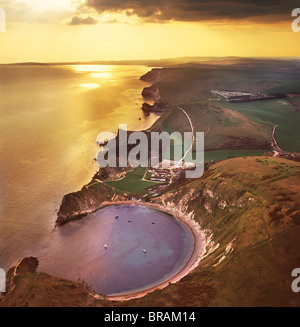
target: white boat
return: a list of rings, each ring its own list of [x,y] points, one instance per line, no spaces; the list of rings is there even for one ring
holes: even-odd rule
[[[105,243],[104,248],[107,249],[107,244],[106,245]]]
[[[147,252],[144,248],[143,251],[144,253],[148,253]]]

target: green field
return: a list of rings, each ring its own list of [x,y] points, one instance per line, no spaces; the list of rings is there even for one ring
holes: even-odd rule
[[[105,182],[105,184],[118,190],[122,192],[134,194],[137,194],[142,192],[146,193],[146,189],[159,183],[148,181],[143,181],[142,179],[146,171],[146,168],[138,167],[127,173],[125,177],[123,179],[115,181],[109,181]]]
[[[265,150],[268,146],[268,142],[271,137],[271,133],[273,125],[271,123],[267,126],[248,117],[244,114],[240,113],[237,109],[230,108],[227,102],[223,104],[221,101],[201,101],[197,102],[180,104],[180,107],[186,111],[190,118],[195,132],[204,132],[205,136],[204,140],[205,144],[205,150],[237,149],[246,150],[251,150],[260,149]],[[157,131],[178,131],[182,133],[191,131],[190,123],[184,113],[180,111],[177,107],[173,106],[166,115],[164,115],[153,125],[152,130]]]
[[[280,147],[284,150],[292,152],[300,152],[300,128],[298,127],[300,107],[300,66],[299,61],[257,60],[252,59],[240,64],[230,66],[198,65],[193,63],[171,68],[165,68],[160,71],[165,78],[154,84],[159,88],[161,97],[173,106],[158,119],[151,129],[154,130],[171,132],[178,131],[182,133],[190,130],[189,122],[183,113],[176,109],[177,104],[187,112],[193,123],[194,131],[205,132],[205,149],[210,151],[229,150],[265,150],[269,145],[273,126],[278,125],[275,136]],[[211,90],[222,90],[257,93],[288,93],[288,97],[284,99],[238,103],[231,103],[213,94]],[[227,154],[223,152],[211,152],[206,160],[219,159],[225,159],[229,156],[236,156],[237,152]],[[220,153],[220,158],[214,155]]]
[[[270,130],[274,125],[278,125],[275,136],[280,147],[284,150],[294,152],[300,152],[300,137],[299,118],[299,114],[291,104],[289,101],[282,99],[279,100],[261,101],[242,103],[231,103],[223,101],[221,102],[223,106],[239,112],[247,117],[251,120],[265,126],[265,128]]]
[[[231,157],[257,156],[261,156],[262,155],[266,152],[270,150],[268,149],[264,150],[224,150],[206,151],[204,154],[204,161],[207,162],[213,160],[223,159],[227,159]]]

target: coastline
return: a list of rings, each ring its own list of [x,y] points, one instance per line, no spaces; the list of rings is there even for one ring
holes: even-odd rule
[[[170,284],[178,282],[190,272],[198,266],[198,264],[204,255],[206,251],[205,250],[206,244],[205,240],[205,236],[201,229],[199,224],[196,221],[177,210],[172,208],[168,208],[160,204],[154,203],[149,203],[138,201],[106,201],[102,203],[98,210],[108,206],[115,205],[136,205],[147,206],[161,211],[169,214],[173,216],[181,222],[190,231],[193,236],[194,242],[194,246],[193,251],[190,257],[183,268],[175,275],[169,278],[165,281],[141,291],[135,291],[122,294],[111,295],[105,296],[105,300],[116,301],[125,301],[140,298],[156,290],[162,289],[166,287]],[[101,295],[93,295],[97,298]]]
[[[182,223],[191,233],[193,237],[193,251],[183,268],[173,276],[162,282],[158,282],[158,284],[142,290],[132,290],[132,292],[125,292],[120,294],[104,296],[106,299],[112,301],[125,301],[140,298],[156,290],[166,288],[169,284],[173,284],[179,281],[191,271],[196,268],[206,251],[205,250],[206,244],[205,235],[202,231],[200,226],[197,222],[187,215],[174,208],[168,207],[158,203],[143,202],[140,200],[125,200],[127,199],[114,200],[108,199],[110,200],[102,200],[101,204],[93,208],[87,208],[84,210],[77,211],[70,216],[64,221],[59,223],[56,220],[56,227],[57,227],[68,222],[68,221],[80,219],[99,210],[112,205],[138,205],[147,206],[153,208],[171,215]],[[151,70],[139,78],[142,80],[152,84],[151,86],[143,89],[142,93],[151,88],[160,78],[160,70]],[[156,92],[152,92],[148,94],[156,104],[156,101],[160,102],[159,90],[157,88]],[[101,294],[94,294],[94,298],[102,298]]]
[[[0,307],[4,306],[8,307],[25,306],[29,307],[50,306],[111,307],[112,311],[118,308],[149,307],[198,307],[247,306],[300,306],[300,299],[287,282],[287,270],[294,267],[298,249],[294,246],[299,241],[300,224],[298,208],[300,204],[299,191],[300,177],[297,173],[300,163],[273,156],[272,151],[263,155],[242,153],[238,148],[229,151],[225,148],[210,148],[212,157],[206,165],[206,170],[211,167],[200,179],[175,183],[161,192],[151,189],[146,198],[140,193],[125,193],[119,189],[105,187],[105,176],[97,182],[100,172],[96,173],[91,181],[70,197],[63,198],[61,215],[62,219],[56,227],[81,218],[93,219],[91,214],[105,208],[121,205],[131,206],[134,210],[140,211],[146,207],[166,213],[190,230],[189,252],[184,256],[179,267],[174,271],[141,288],[136,288],[115,294],[105,295],[95,291],[85,281],[67,280],[36,270],[31,264],[39,257],[27,257],[20,260],[10,270],[6,276],[8,292],[1,298],[0,292]],[[92,249],[89,245],[89,232],[83,232],[83,239],[78,242],[66,242],[61,248],[64,252],[70,245],[70,252],[78,257],[76,247],[81,247],[84,241]],[[115,272],[117,280],[122,272],[113,263],[107,274]],[[25,232],[34,223],[34,218],[26,221]],[[160,265],[151,265],[145,273],[155,269],[161,270]],[[231,151],[239,151],[238,159],[231,157]],[[66,239],[64,231],[57,228],[56,232]],[[47,215],[42,215],[40,220],[49,223]],[[44,250],[51,254],[49,245],[45,242]],[[127,234],[121,229],[126,242]],[[71,258],[67,255],[63,265]],[[150,233],[145,225],[144,232]],[[33,241],[28,238],[32,249]],[[172,235],[168,228],[166,234]],[[46,231],[52,230],[52,224]],[[139,276],[139,269],[134,269]],[[81,226],[75,222],[76,228]],[[56,207],[57,202],[51,204]]]
[[[98,179],[102,180],[100,176],[102,172],[105,168],[98,167],[98,172],[93,176],[91,181],[87,184],[82,187],[79,191],[69,193],[64,195],[61,203],[57,212],[57,218],[55,222],[55,228],[63,225],[71,221],[75,221],[81,219],[87,215],[92,213],[102,208],[102,204],[112,199],[106,196],[102,197],[97,194],[93,200],[88,202],[81,206],[82,202],[86,202],[80,197],[84,191],[88,190],[91,185],[96,181],[98,183]],[[144,87],[141,94],[145,100],[143,94],[147,89],[151,89],[155,83],[159,81],[161,77],[161,68],[153,68],[149,70],[139,78],[141,81],[149,83],[151,85],[148,87]],[[161,107],[161,99],[159,94],[159,90],[157,88],[156,92],[152,92],[147,96],[148,100],[154,101],[153,107],[157,106],[158,102]],[[148,128],[150,130],[155,124],[158,119]],[[84,195],[84,199],[88,198],[91,194]],[[165,110],[168,106],[164,104],[163,106]],[[161,114],[163,111],[160,110],[161,108],[157,111]],[[156,110],[151,110],[152,114],[156,112]],[[67,208],[66,203],[71,205]],[[95,158],[97,158],[99,151],[98,151]],[[97,202],[101,203],[100,205],[96,205]],[[139,109],[143,112],[143,108]]]

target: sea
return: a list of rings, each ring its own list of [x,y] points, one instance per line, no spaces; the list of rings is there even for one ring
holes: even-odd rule
[[[28,65],[0,65],[0,236],[0,267],[6,271],[20,259],[27,256],[36,256],[54,234],[54,226],[58,209],[65,194],[80,190],[82,186],[89,182],[98,168],[97,164],[94,160],[98,152],[97,137],[101,132],[116,132],[120,124],[128,124],[128,130],[142,130],[151,126],[159,118],[154,114],[145,117],[141,109],[143,101],[141,94],[143,88],[150,85],[140,80],[140,76],[152,69],[146,66],[122,65]]]

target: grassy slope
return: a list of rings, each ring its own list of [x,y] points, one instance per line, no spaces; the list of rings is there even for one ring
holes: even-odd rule
[[[278,305],[300,305],[299,294],[291,293],[291,271],[299,265],[300,251],[299,242],[300,208],[299,191],[300,179],[299,172],[300,164],[282,159],[242,157],[221,162],[210,167],[202,178],[191,181],[179,188],[164,195],[163,200],[166,205],[173,205],[188,213],[195,212],[195,218],[210,237],[211,241],[208,245],[208,255],[200,262],[199,266],[181,281],[160,291],[156,291],[141,299],[122,303],[109,303],[116,306],[174,306],[255,305],[259,306]],[[277,100],[239,104],[232,104],[222,101],[208,100],[213,97],[209,90],[216,89],[256,92],[288,92],[299,91],[299,64],[274,62],[251,63],[246,67],[226,67],[208,68],[199,66],[165,70],[165,79],[158,83],[162,97],[171,103],[179,104],[188,111],[197,130],[207,132],[206,140],[208,148],[222,145],[225,150],[233,149],[228,144],[228,138],[235,137],[236,145],[244,151],[246,142],[240,136],[251,138],[258,144],[269,141],[272,124],[280,125],[276,134],[280,146],[285,149],[299,152],[299,130],[296,125],[300,106],[299,95],[285,101]],[[67,281],[56,280],[52,289],[45,287],[52,276],[24,274],[17,285],[14,296],[4,299],[3,305],[89,305],[99,305],[80,295],[75,304],[76,287],[69,285],[70,291],[64,286]],[[184,131],[189,130],[188,122],[182,113],[174,105],[153,126],[153,130]],[[102,184],[95,184],[87,191],[94,196],[95,204],[99,202],[99,189],[108,196],[112,189],[108,190]],[[32,292],[37,280],[41,283],[33,297]],[[75,203],[80,201],[73,195]],[[219,155],[210,153],[214,157]]]
[[[188,212],[194,211],[196,219],[211,237],[207,250],[212,252],[200,262],[199,266],[181,281],[161,291],[157,291],[141,299],[124,303],[124,305],[158,306],[162,305],[175,306],[200,306],[204,305],[213,306],[295,306],[300,305],[299,296],[291,291],[291,271],[299,265],[300,253],[299,241],[300,233],[300,201],[298,196],[299,192],[300,176],[299,170],[300,164],[282,159],[276,160],[265,157],[249,157],[229,160],[213,165],[203,178],[188,183],[175,192],[170,192],[164,196],[164,201],[170,206],[172,202],[178,207],[182,207]]]
[[[230,149],[267,149],[270,137],[270,132],[271,128],[268,129],[249,119],[239,112],[228,109],[224,106],[222,107],[218,104],[207,102],[180,103],[180,107],[184,109],[190,117],[195,131],[201,132],[205,133],[205,150]],[[162,120],[161,130],[186,132],[191,130],[189,123],[184,113],[179,110],[175,107],[170,115]],[[160,126],[158,121],[157,126]]]
[[[256,122],[268,130],[274,125],[278,125],[278,129],[276,131],[276,139],[278,140],[278,144],[285,150],[293,152],[298,152],[300,149],[300,132],[299,123],[300,113],[295,110],[300,107],[297,101],[299,97],[298,95],[297,97],[285,100],[285,99],[265,101],[246,103],[223,103],[221,104],[231,109],[244,115],[251,120]]]
[[[122,303],[111,303],[111,305],[171,306],[258,305],[300,305],[299,295],[291,292],[291,271],[299,265],[300,254],[299,249],[300,202],[298,197],[300,180],[299,172],[300,164],[282,159],[243,157],[215,164],[201,179],[193,181],[163,196],[164,204],[175,205],[188,213],[194,212],[196,218],[211,239],[207,249],[209,254],[201,261],[198,267],[181,281],[161,291],[156,291],[141,299]],[[242,150],[238,155],[245,155],[244,149],[263,149],[263,144],[269,143],[272,125],[279,124],[276,137],[283,148],[292,151],[300,151],[299,136],[297,121],[300,105],[299,96],[283,100],[276,100],[239,104],[233,104],[223,101],[215,101],[210,91],[216,89],[255,92],[288,92],[299,91],[299,63],[272,61],[259,61],[240,66],[212,67],[195,65],[190,68],[188,64],[180,69],[164,69],[164,79],[157,83],[163,99],[174,104],[179,104],[190,114],[195,130],[205,132],[206,149],[226,149],[227,153],[209,153],[214,158],[233,154],[229,150],[238,148]],[[180,131],[190,131],[188,120],[174,105],[154,125],[151,130]],[[123,188],[124,180],[119,187]]]
[[[36,273],[25,273],[17,275],[14,279],[15,287],[10,294],[0,301],[0,307],[79,307],[83,306],[88,307],[101,307],[109,305],[108,301],[100,299],[96,299],[93,294],[85,284],[81,282],[70,281],[51,276],[45,273]]]
[[[217,97],[210,92],[214,89],[253,92],[291,92],[300,91],[300,63],[284,61],[267,61],[259,60],[249,62],[243,65],[219,66],[209,65],[186,65],[163,69],[163,79],[156,84],[163,99],[169,103],[178,104],[188,112],[194,125],[195,130],[205,132],[205,148],[217,150],[222,149],[230,150],[235,149],[267,150],[273,125],[277,124],[276,137],[282,148],[288,151],[300,152],[300,130],[296,124],[299,119],[300,95],[291,97],[286,100],[274,100],[245,103],[229,103]],[[153,129],[171,131],[189,131],[190,127],[186,118],[182,112],[172,108],[170,112],[162,116],[153,127]],[[218,157],[218,153],[214,153],[213,158]]]
[[[291,271],[299,265],[300,253],[299,241],[300,235],[300,201],[299,197],[300,173],[300,163],[286,160],[263,157],[241,157],[220,162],[211,166],[202,178],[189,181],[178,189],[170,191],[157,200],[169,206],[175,206],[186,213],[194,212],[195,217],[210,240],[207,246],[207,255],[193,271],[179,282],[159,291],[155,291],[143,298],[126,302],[94,302],[73,283],[48,277],[44,274],[28,274],[21,276],[13,295],[5,300],[1,305],[84,305],[135,306],[300,306],[299,294],[291,292]],[[39,284],[36,289],[36,280]]]
[[[152,186],[156,185],[159,183],[148,181],[143,181],[142,179],[145,173],[146,169],[144,168],[138,167],[127,173],[125,177],[123,179],[115,181],[106,181],[105,184],[118,190],[122,192],[132,193],[135,194],[140,193],[144,191],[148,188]]]

